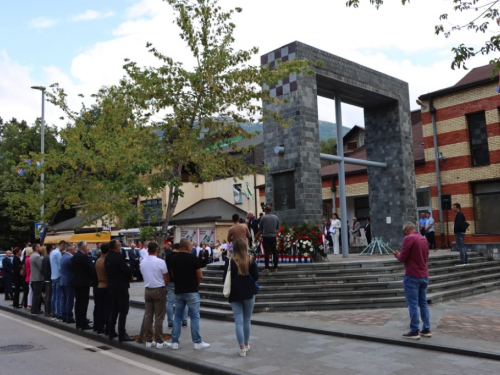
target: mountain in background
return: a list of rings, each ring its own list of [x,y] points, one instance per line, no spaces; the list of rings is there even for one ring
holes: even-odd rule
[[[336,124],[331,122],[325,121],[319,121],[319,136],[320,140],[326,140],[330,138],[336,138]],[[241,126],[246,132],[250,133],[258,131],[262,133],[263,129],[263,123],[242,123]],[[351,129],[343,125],[343,135],[344,135]]]

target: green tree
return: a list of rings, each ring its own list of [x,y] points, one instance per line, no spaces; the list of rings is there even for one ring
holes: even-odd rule
[[[452,69],[461,68],[467,69],[465,63],[476,55],[498,54],[500,51],[500,34],[497,34],[495,29],[491,35],[491,23],[495,26],[500,25],[500,12],[499,8],[500,0],[448,0],[453,11],[457,11],[470,14],[470,21],[464,24],[452,24],[452,17],[447,13],[440,15],[439,20],[440,23],[435,26],[435,33],[447,37],[452,33],[465,30],[492,36],[485,40],[480,48],[466,45],[462,43],[458,46],[451,48],[454,54],[454,58],[451,65]],[[349,7],[359,7],[361,0],[348,0],[345,4]],[[383,5],[383,0],[369,0],[370,4],[374,5],[377,9]],[[500,66],[500,58],[496,57],[491,60],[494,65],[497,72]],[[400,0],[403,5],[410,2],[409,0]],[[443,25],[442,21],[445,21],[452,26]]]
[[[173,215],[179,198],[183,196],[182,186],[183,176],[193,182],[210,181],[215,178],[240,177],[254,172],[256,166],[246,166],[241,156],[250,150],[237,147],[237,143],[227,141],[238,137],[250,139],[253,135],[243,131],[238,123],[253,122],[262,117],[261,100],[277,102],[277,98],[271,98],[268,91],[261,90],[264,83],[273,84],[293,73],[308,72],[307,67],[310,62],[297,60],[280,64],[274,69],[249,64],[250,59],[259,51],[255,47],[248,50],[236,50],[233,45],[235,24],[230,21],[235,12],[241,12],[240,8],[228,11],[221,10],[217,0],[168,0],[176,16],[176,23],[180,29],[180,36],[191,52],[196,65],[190,70],[148,44],[148,48],[161,63],[160,67],[141,68],[136,63],[127,61],[125,68],[129,78],[122,80],[122,85],[129,93],[135,102],[137,111],[144,117],[150,116],[152,124],[159,136],[155,145],[156,152],[151,153],[155,166],[148,177],[151,194],[168,187],[165,215],[163,220],[160,244],[165,239],[169,222]],[[286,127],[277,113],[263,113]]]
[[[64,149],[49,149],[43,156],[37,152],[29,152],[29,157],[33,160],[44,160],[40,169],[35,166],[28,168],[28,172],[23,178],[34,178],[33,183],[25,185],[24,190],[10,192],[7,196],[12,214],[21,219],[36,213],[38,219],[49,225],[53,224],[57,214],[63,209],[78,208],[79,213],[86,218],[84,225],[92,223],[96,217],[105,214],[110,221],[117,217],[125,218],[134,213],[134,208],[131,204],[131,198],[147,193],[147,185],[139,176],[149,172],[150,164],[141,156],[148,153],[137,152],[138,142],[146,147],[155,138],[150,129],[143,126],[142,119],[134,115],[131,107],[122,91],[116,87],[103,88],[94,96],[96,103],[90,107],[83,105],[80,111],[74,112],[67,107],[65,91],[55,85],[48,97],[50,101],[64,110],[69,119],[69,125],[59,133]],[[39,175],[45,172],[45,184],[44,195],[40,194]],[[46,214],[40,218],[38,213],[43,202]]]
[[[41,122],[38,118],[34,125],[30,126],[24,121],[19,121],[14,118],[4,123],[0,117],[0,248],[9,248],[33,239],[34,235],[34,225],[40,207],[31,212],[26,211],[26,216],[20,217],[13,215],[9,207],[8,195],[14,193],[23,193],[35,180],[35,176],[21,176],[17,170],[30,168],[23,155],[28,155],[33,152],[40,152],[41,142],[40,126]],[[53,126],[45,126],[45,146],[47,151],[61,150],[62,146],[57,139],[59,131]],[[31,159],[32,163],[36,165],[36,161],[41,159]]]
[[[320,141],[320,152],[326,154],[333,155],[337,155],[337,150],[336,148],[337,142],[336,138],[327,138],[329,139]]]

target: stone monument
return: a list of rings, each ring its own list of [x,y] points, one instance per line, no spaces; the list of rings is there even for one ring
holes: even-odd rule
[[[264,121],[264,142],[265,164],[268,169],[266,176],[266,202],[272,205],[279,219],[293,225],[307,222],[322,225],[322,206],[317,96],[321,96],[364,108],[367,156],[369,160],[388,164],[386,168],[368,167],[368,179],[372,235],[380,237],[393,248],[400,246],[403,235],[402,227],[405,221],[415,222],[417,217],[416,194],[408,84],[395,78],[297,41],[261,56],[261,63],[272,68],[278,59],[285,61],[297,58],[323,62],[323,66],[313,66],[315,75],[292,75],[275,85],[268,87],[272,95],[281,99],[288,99],[288,103],[263,103],[264,109],[278,111],[287,119],[294,119],[287,129],[269,120]],[[275,147],[282,147],[283,152],[279,154],[275,152]],[[343,226],[347,219],[343,217]]]

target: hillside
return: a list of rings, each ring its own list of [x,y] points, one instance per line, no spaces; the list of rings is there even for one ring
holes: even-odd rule
[[[336,124],[326,121],[319,121],[319,132],[320,140],[326,140],[329,138],[336,138]],[[250,133],[258,131],[261,132],[263,131],[263,127],[262,123],[242,123],[241,126],[244,130]],[[343,130],[344,130],[343,134],[345,134],[351,129],[343,125]]]

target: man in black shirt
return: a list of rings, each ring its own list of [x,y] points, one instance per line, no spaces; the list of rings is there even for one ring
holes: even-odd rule
[[[459,203],[455,203],[452,205],[452,209],[456,214],[454,224],[454,232],[456,244],[460,253],[461,262],[462,263],[456,266],[463,266],[468,265],[468,257],[464,242],[465,233],[467,228],[466,225],[466,220],[464,215],[461,210],[461,206]]]
[[[173,246],[173,250],[167,255],[165,260],[167,267],[169,273],[170,281],[167,286],[167,313],[168,327],[173,328],[174,315],[175,293],[175,281],[173,275],[171,271],[171,261],[173,257],[179,253],[179,243],[175,243]],[[182,323],[182,327],[187,327],[188,309],[186,304],[184,312]]]
[[[178,253],[171,260],[171,274],[175,280],[175,315],[172,334],[172,342],[166,345],[175,350],[179,348],[179,340],[181,333],[181,327],[185,306],[188,306],[188,312],[191,322],[191,335],[195,350],[202,349],[210,347],[210,344],[203,342],[200,333],[199,323],[200,315],[200,297],[198,291],[198,286],[201,282],[202,278],[202,274],[199,259],[190,253],[191,245],[190,241],[186,239],[181,239]]]
[[[129,283],[132,277],[132,273],[125,260],[120,254],[121,244],[116,240],[109,241],[109,252],[105,259],[104,263],[108,280],[108,291],[111,298],[112,307],[109,325],[109,338],[112,339],[118,336],[120,342],[125,341],[134,341],[126,332],[126,320],[129,309]],[[118,335],[114,329],[118,318]]]

